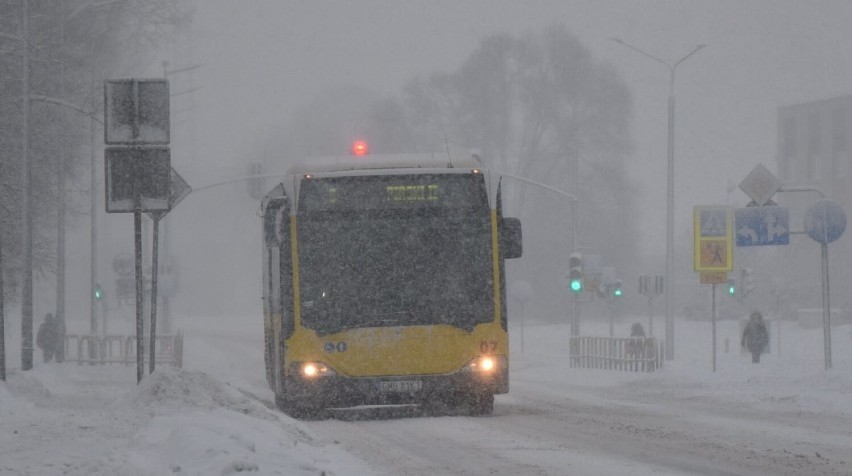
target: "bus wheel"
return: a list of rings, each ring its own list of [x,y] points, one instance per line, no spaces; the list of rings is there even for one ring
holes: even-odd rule
[[[472,394],[469,398],[468,404],[469,406],[469,414],[473,416],[488,416],[493,413],[494,395],[490,393],[481,393],[479,394]]]
[[[311,405],[301,402],[288,399],[287,398],[276,394],[275,397],[275,401],[277,408],[293,418],[304,420],[317,420],[327,418],[327,413],[324,408]]]
[[[276,393],[274,397],[276,407],[280,410],[286,413],[290,407],[291,402],[284,397]]]

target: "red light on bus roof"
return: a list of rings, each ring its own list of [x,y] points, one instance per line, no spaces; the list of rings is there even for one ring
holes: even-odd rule
[[[352,154],[358,156],[362,156],[368,154],[369,147],[366,141],[360,140],[356,140],[352,145]]]

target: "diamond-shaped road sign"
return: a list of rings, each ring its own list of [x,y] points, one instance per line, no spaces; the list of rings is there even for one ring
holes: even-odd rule
[[[782,187],[783,183],[763,165],[759,164],[753,169],[739,185],[740,189],[748,195],[759,206],[765,205],[772,197]]]
[[[170,188],[168,200],[168,210],[160,210],[149,213],[149,217],[153,220],[159,219],[166,215],[171,210],[193,190],[180,175],[172,168],[170,171]]]

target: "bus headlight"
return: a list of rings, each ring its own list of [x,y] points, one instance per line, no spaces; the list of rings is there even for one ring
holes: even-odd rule
[[[310,361],[299,363],[297,366],[299,376],[310,380],[326,376],[333,376],[337,373],[327,365],[321,362],[316,362]]]
[[[499,370],[506,367],[506,356],[482,355],[469,362],[463,369],[463,371],[484,374],[491,374],[495,373]]]

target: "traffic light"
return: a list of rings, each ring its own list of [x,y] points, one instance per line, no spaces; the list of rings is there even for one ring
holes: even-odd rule
[[[622,283],[620,279],[618,279],[613,283],[612,292],[612,297],[617,298],[622,296],[623,294]]]
[[[743,287],[742,292],[743,297],[747,296],[753,292],[755,288],[754,280],[753,275],[753,268],[742,268],[741,273],[741,282]]]
[[[728,279],[727,286],[728,284],[727,289],[730,296],[734,296],[736,293],[736,280],[734,279]]]
[[[97,301],[101,301],[103,299],[104,295],[103,291],[99,283],[97,283],[93,291],[94,295],[94,299]]]
[[[580,253],[571,253],[569,260],[569,271],[568,275],[569,283],[569,287],[573,293],[579,293],[583,291],[583,282],[582,259]]]

